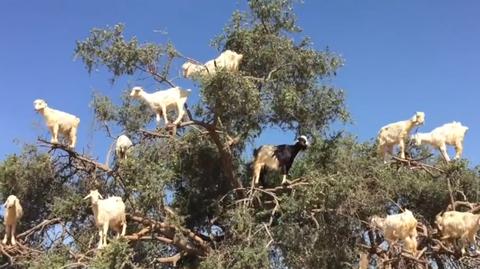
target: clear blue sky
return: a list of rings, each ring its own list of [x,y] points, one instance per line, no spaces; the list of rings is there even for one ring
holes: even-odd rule
[[[348,107],[355,123],[345,127],[362,141],[374,138],[380,127],[388,123],[409,118],[416,111],[425,111],[426,123],[420,131],[428,131],[444,123],[457,120],[470,127],[465,143],[465,156],[474,166],[480,162],[478,153],[480,128],[478,113],[480,46],[480,2],[474,0],[456,1],[440,0],[436,1],[332,0],[305,0],[303,5],[297,5],[296,9],[300,25],[318,49],[330,48],[344,56],[346,63],[332,83],[346,90]],[[52,107],[78,115],[81,119],[78,150],[92,153],[103,160],[109,142],[100,130],[95,131],[91,110],[88,106],[93,89],[116,98],[128,83],[143,84],[132,77],[113,85],[108,82],[110,75],[100,71],[89,75],[81,62],[72,60],[75,41],[86,38],[91,28],[125,22],[127,35],[136,35],[141,41],[160,42],[171,40],[181,52],[188,56],[204,61],[215,57],[216,53],[209,45],[210,40],[223,29],[233,10],[245,7],[245,2],[220,0],[132,1],[117,0],[101,1],[65,1],[61,0],[43,1],[3,0],[0,4],[0,98],[2,102],[0,109],[0,160],[9,153],[18,152],[21,147],[14,140],[24,143],[33,143],[37,136],[48,136],[43,120],[33,111],[32,100],[43,97]],[[274,130],[265,133],[256,143],[283,143],[292,141],[293,136]],[[190,87],[188,82],[178,79],[179,86]],[[149,90],[159,85],[143,85]],[[168,32],[165,36],[156,30]]]

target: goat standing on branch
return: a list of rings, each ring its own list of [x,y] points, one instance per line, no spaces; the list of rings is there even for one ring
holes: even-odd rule
[[[412,140],[414,140],[416,145],[418,146],[424,143],[426,143],[438,148],[446,162],[450,161],[447,151],[447,145],[454,145],[456,153],[455,159],[460,159],[463,151],[463,145],[464,137],[469,127],[464,126],[459,122],[451,122],[453,123],[448,123],[436,128],[428,133],[419,133],[412,136]]]
[[[122,135],[117,138],[115,148],[115,152],[117,159],[127,159],[127,155],[133,145],[132,141],[125,135]]]
[[[398,214],[388,215],[387,217],[383,218],[374,215],[371,219],[371,225],[383,231],[384,237],[387,241],[390,247],[398,240],[403,240],[405,244],[405,248],[409,251],[414,255],[416,255],[417,249],[417,231],[416,229],[417,225],[417,221],[410,210],[405,210],[405,212]]]
[[[58,134],[59,132],[66,137],[68,137],[69,142],[69,148],[73,149],[75,147],[77,138],[77,131],[80,120],[79,118],[73,115],[57,110],[48,107],[46,102],[42,99],[38,99],[34,101],[34,106],[35,110],[43,116],[45,120],[47,126],[52,136],[51,143],[58,143]]]
[[[302,135],[296,141],[295,145],[264,145],[255,150],[254,150],[253,173],[253,181],[255,185],[259,184],[260,179],[263,169],[266,168],[277,171],[281,171],[283,176],[282,180],[282,184],[287,184],[287,176],[290,169],[295,158],[300,151],[307,149],[309,143],[306,137]]]
[[[411,130],[416,126],[423,124],[425,120],[425,116],[424,112],[417,112],[411,119],[397,122],[389,124],[381,128],[378,134],[377,141],[378,139],[378,146],[377,150],[379,155],[383,157],[384,162],[386,162],[387,153],[393,156],[393,147],[398,144],[400,149],[400,157],[405,160],[405,139],[407,139]]]
[[[126,230],[126,222],[125,205],[121,198],[122,197],[113,196],[105,199],[99,194],[98,190],[93,190],[83,199],[85,200],[91,197],[92,209],[94,214],[95,220],[96,225],[99,231],[99,236],[100,238],[98,246],[99,249],[107,245],[107,236],[109,227],[113,229],[117,234],[117,239],[120,235],[124,237]]]
[[[23,209],[20,203],[18,198],[14,195],[10,195],[4,204],[5,210],[4,221],[6,233],[2,242],[5,245],[8,241],[8,237],[11,237],[11,245],[16,245],[15,235],[17,222],[23,215]]]
[[[178,87],[168,88],[170,89],[155,92],[153,93],[148,93],[143,90],[143,88],[137,86],[132,89],[130,96],[134,98],[144,99],[150,107],[156,114],[156,120],[158,124],[160,121],[160,116],[163,116],[164,121],[166,126],[168,125],[167,112],[173,109],[178,113],[177,119],[172,124],[177,125],[182,119],[185,114],[184,106],[190,93],[191,89],[184,90]]]
[[[437,215],[436,219],[436,223],[442,235],[441,240],[445,240],[452,241],[456,239],[460,239],[461,243],[461,247],[462,256],[465,252],[465,247],[468,242],[470,245],[475,244],[475,237],[480,227],[480,215],[467,212],[452,211],[448,211],[443,213],[443,215]]]

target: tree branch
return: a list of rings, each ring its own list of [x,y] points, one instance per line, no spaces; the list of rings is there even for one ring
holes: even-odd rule
[[[44,220],[40,223],[28,230],[24,232],[17,235],[17,238],[25,238],[24,242],[25,241],[27,240],[29,236],[37,231],[42,231],[47,226],[59,223],[62,221],[61,218],[54,218],[52,219]]]
[[[184,251],[189,254],[192,254],[198,256],[204,256],[210,251],[210,247],[201,237],[197,235],[192,231],[186,228],[179,227],[166,223],[154,220],[145,217],[128,214],[126,215],[130,220],[141,224],[148,227],[143,229],[139,232],[126,238],[130,240],[155,239],[159,240],[165,243],[172,244],[179,249]],[[159,232],[166,237],[144,237],[149,233],[154,231]],[[180,239],[176,237],[177,232],[181,233],[189,239],[196,244],[193,244],[185,240]]]
[[[50,142],[42,139],[38,139],[39,142],[46,144],[46,145],[51,147],[52,150],[59,149],[60,149],[68,153],[70,157],[72,157],[84,163],[87,163],[95,168],[97,168],[104,171],[104,172],[111,173],[112,171],[109,166],[91,159],[80,154],[72,150],[66,146],[61,144],[53,143]]]
[[[176,267],[177,262],[182,258],[183,254],[184,253],[180,252],[173,256],[169,257],[162,258],[158,258],[155,260],[161,263],[172,263],[172,266],[175,267]]]

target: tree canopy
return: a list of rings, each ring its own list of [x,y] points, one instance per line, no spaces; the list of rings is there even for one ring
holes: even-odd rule
[[[349,122],[350,116],[346,108],[344,91],[334,86],[332,80],[343,65],[343,59],[330,49],[317,50],[297,24],[293,0],[248,0],[248,10],[234,12],[229,23],[210,44],[220,52],[228,49],[244,55],[238,73],[221,70],[214,75],[199,79],[194,90],[200,97],[199,102],[188,108],[188,116],[173,133],[165,128],[148,129],[155,118],[146,104],[129,96],[129,85],[122,85],[121,102],[100,92],[94,95],[91,103],[96,121],[102,125],[106,136],[114,139],[121,131],[133,139],[134,146],[127,160],[108,159],[106,164],[67,148],[44,141],[24,147],[21,153],[7,156],[0,165],[0,199],[13,193],[20,198],[25,214],[18,226],[19,247],[0,246],[0,265],[18,268],[270,268],[364,268],[367,263],[374,268],[428,268],[477,268],[480,261],[441,244],[434,228],[435,216],[447,207],[477,211],[479,172],[464,160],[445,164],[441,159],[430,156],[425,147],[410,147],[408,160],[397,159],[386,165],[377,157],[374,141],[360,143],[352,134],[332,128],[332,124]],[[101,67],[111,73],[113,84],[119,77],[144,74],[160,89],[178,86],[170,78],[179,71],[174,68],[196,57],[179,52],[173,43],[160,44],[143,42],[128,34],[128,26],[120,25],[92,30],[90,35],[76,44],[75,54],[89,72]],[[313,145],[295,160],[288,185],[279,186],[281,176],[270,172],[263,188],[252,186],[249,146],[265,129],[278,127],[295,135],[306,135],[313,140]],[[398,212],[405,208],[411,210],[422,225],[419,237],[421,256],[415,257],[394,248],[385,248],[381,234],[369,227],[369,216]],[[117,240],[110,236],[109,246],[100,250],[94,249],[98,237],[89,203],[81,199],[93,188],[105,196],[114,195],[122,197],[127,207],[127,235]]]

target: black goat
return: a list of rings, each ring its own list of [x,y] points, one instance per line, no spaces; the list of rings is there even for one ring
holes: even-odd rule
[[[287,183],[287,175],[298,152],[307,148],[309,144],[307,138],[302,135],[296,141],[295,145],[264,145],[259,147],[258,149],[254,150],[253,173],[253,181],[255,185],[259,184],[261,173],[263,168],[267,168],[270,170],[281,171],[283,175],[282,184]]]

